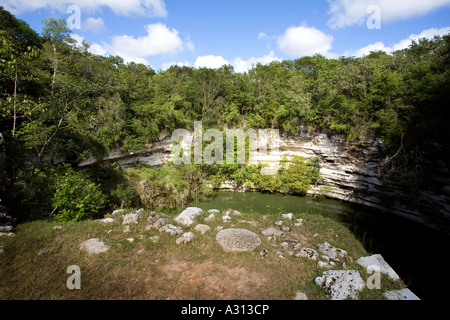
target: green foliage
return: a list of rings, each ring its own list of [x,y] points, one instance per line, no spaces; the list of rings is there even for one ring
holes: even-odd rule
[[[111,191],[111,193],[110,193],[113,198],[120,203],[120,208],[128,208],[132,206],[133,202],[137,195],[133,188],[129,186],[125,188],[123,184],[119,184],[116,189]]]
[[[106,205],[107,200],[105,196],[102,192],[99,185],[92,182],[87,175],[73,170],[72,168],[68,168],[65,174],[57,180],[55,187],[55,192],[53,198],[54,213],[53,211],[52,216],[56,221],[79,221],[96,217]]]
[[[199,198],[208,196],[211,191],[206,183],[206,176],[199,166],[193,165],[178,165],[168,164],[159,170],[150,167],[134,168],[126,169],[124,173],[128,182],[133,188],[139,197],[143,206],[148,209],[169,208],[180,208],[184,207],[194,200]]]

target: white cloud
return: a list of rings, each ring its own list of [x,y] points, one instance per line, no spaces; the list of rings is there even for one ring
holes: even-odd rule
[[[107,53],[105,49],[100,45],[96,43],[92,43],[94,44],[90,44],[88,51],[89,52],[93,54],[100,55],[104,55]],[[82,43],[85,39],[81,36],[77,34],[71,34],[71,36],[76,42],[76,46],[81,47],[82,47]]]
[[[105,28],[104,20],[101,18],[100,17],[98,18],[89,17],[83,22],[81,26],[84,31],[89,31],[100,32],[104,30]]]
[[[209,68],[216,69],[221,67],[224,65],[229,65],[230,63],[221,56],[208,55],[206,56],[201,56],[197,58],[195,64],[194,62],[194,66],[197,68]]]
[[[391,46],[387,46],[382,42],[377,42],[366,46],[353,52],[345,55],[351,56],[360,57],[370,54],[373,51],[384,51],[388,53],[392,53],[394,51],[405,49],[409,47],[413,41],[417,41],[423,38],[432,39],[436,36],[442,36],[450,33],[450,27],[447,27],[438,29],[433,28],[422,31],[420,34],[412,34],[408,37],[398,42]]]
[[[282,61],[282,59],[275,56],[274,51],[271,51],[269,54],[260,58],[251,57],[250,59],[246,60],[244,60],[239,57],[235,59],[234,60],[232,64],[236,72],[237,72],[241,73],[246,72],[256,65],[258,63],[260,63],[264,65],[274,61]]]
[[[328,55],[332,47],[333,37],[313,27],[300,26],[298,27],[291,27],[286,30],[284,34],[278,37],[278,44],[281,50],[288,56],[293,57],[312,56],[316,54]]]
[[[394,21],[409,19],[409,18],[423,16],[442,7],[450,5],[450,0],[365,0],[328,0],[331,6],[328,13],[332,16],[328,22],[329,26],[336,29],[354,25],[363,25],[371,14],[366,11],[371,6],[376,6],[380,8],[382,24]]]
[[[70,5],[78,5],[83,11],[94,12],[103,7],[109,7],[116,15],[125,16],[134,16],[159,17],[167,17],[167,12],[164,0],[90,0],[2,0],[2,4],[5,9],[16,15],[41,9],[55,9],[61,12],[65,12]]]
[[[151,56],[169,54],[175,54],[183,51],[186,47],[190,48],[194,45],[189,40],[187,44],[185,44],[180,37],[178,31],[175,29],[169,29],[165,24],[157,23],[146,26],[147,35],[145,36],[136,38],[128,35],[114,36],[110,44],[105,45],[105,49],[112,54],[120,56],[127,62],[145,63],[145,58]]]

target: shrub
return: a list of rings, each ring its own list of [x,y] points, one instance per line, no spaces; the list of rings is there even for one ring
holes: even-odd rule
[[[87,175],[69,168],[66,172],[57,182],[55,188],[55,192],[53,199],[54,212],[52,213],[52,217],[58,221],[79,221],[97,216],[102,209],[106,206],[107,200],[106,196],[101,191],[100,186],[92,182]]]

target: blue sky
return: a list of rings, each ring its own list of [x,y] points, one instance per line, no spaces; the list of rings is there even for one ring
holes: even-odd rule
[[[293,59],[318,53],[330,58],[342,56],[361,56],[373,50],[391,51],[407,47],[411,41],[421,37],[431,38],[435,35],[442,35],[450,32],[450,0],[301,0],[239,0],[216,1],[212,0],[15,0],[0,0],[0,5],[28,23],[39,33],[42,29],[42,20],[48,17],[65,17],[69,19],[75,12],[67,13],[67,8],[73,4],[80,9],[80,29],[73,28],[73,37],[79,41],[84,40],[92,44],[90,51],[98,54],[122,56],[127,62],[132,61],[148,64],[156,70],[164,69],[173,64],[201,67],[218,67],[224,64],[232,64],[237,72],[245,72],[256,62],[267,63],[274,60]],[[372,28],[378,20],[381,28]]]

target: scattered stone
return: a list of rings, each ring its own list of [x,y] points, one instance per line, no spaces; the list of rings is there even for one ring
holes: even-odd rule
[[[302,248],[295,256],[299,258],[307,258],[311,260],[317,260],[319,256],[318,252],[316,250],[309,248]]]
[[[275,251],[275,254],[278,255],[279,258],[284,259],[284,254],[280,251]]]
[[[57,230],[61,230],[64,228],[60,225],[56,225],[52,227],[52,229]]]
[[[190,207],[185,210],[178,216],[174,219],[177,223],[181,224],[188,227],[195,223],[195,219],[200,215],[203,214],[203,210],[199,208],[194,207]]]
[[[321,258],[323,261],[328,262],[330,261],[330,258],[328,256],[324,255],[322,255]]]
[[[283,219],[285,219],[292,220],[293,218],[293,214],[291,213],[287,213],[289,214],[283,214],[281,215]]]
[[[232,218],[230,216],[224,215],[222,218],[223,221],[226,222],[230,222],[230,221]]]
[[[41,249],[38,251],[38,255],[41,255],[46,253],[50,251],[50,249],[46,248],[42,248],[44,249]]]
[[[281,227],[282,231],[286,232],[290,232],[292,230],[290,228],[286,226],[283,226]]]
[[[202,235],[209,231],[210,231],[211,228],[207,225],[199,224],[195,227],[195,231],[197,231],[201,233]]]
[[[158,242],[160,238],[160,237],[156,235],[154,236],[153,236],[149,238],[151,242],[152,241],[154,243]]]
[[[98,221],[102,224],[105,224],[114,223],[114,219],[112,218],[107,218],[103,219],[97,220]]]
[[[283,221],[276,221],[275,224],[276,225],[280,226],[283,225]]]
[[[344,258],[347,254],[348,253],[344,250],[337,248],[326,242],[323,243],[318,245],[317,247],[318,251],[322,252],[323,254],[328,256],[329,258],[334,259],[338,257]]]
[[[112,215],[121,214],[125,212],[125,209],[119,209],[114,211],[113,210]]]
[[[104,241],[101,240],[97,238],[93,238],[95,239],[90,239],[84,242],[80,245],[80,250],[84,250],[85,251],[89,254],[97,254],[105,252],[109,250],[109,248]]]
[[[147,221],[150,222],[145,228],[145,231],[149,231],[153,229],[155,229],[156,230],[169,223],[169,219],[165,218],[160,218],[155,221],[154,222],[155,217],[149,217]]]
[[[301,292],[296,292],[296,296],[295,294],[294,300],[308,300],[308,299],[305,293]]]
[[[184,232],[183,237],[188,238],[190,238],[192,241],[195,237],[194,233],[190,232],[187,233],[185,233]]]
[[[406,288],[406,289],[390,291],[383,294],[388,300],[420,300],[413,292]]]
[[[130,233],[131,231],[131,227],[128,225],[127,224],[124,228],[123,232],[126,233]]]
[[[334,267],[335,265],[336,264],[332,261],[328,262],[322,261],[318,261],[317,265],[319,268],[330,269]]]
[[[296,219],[297,223],[294,224],[294,226],[299,227],[303,225],[303,219]]]
[[[220,211],[216,209],[211,209],[207,211],[207,213],[213,215],[220,214]]]
[[[358,271],[354,270],[328,270],[321,275],[323,276],[315,278],[315,283],[319,286],[324,290],[326,294],[330,296],[332,300],[346,300],[347,298],[358,299],[358,293],[364,288],[365,284]]]
[[[167,224],[160,228],[159,231],[160,233],[163,232],[169,233],[171,235],[179,235],[183,234],[183,231],[181,227],[178,227],[171,224]]]
[[[12,231],[13,227],[9,225],[5,225],[7,226],[0,226],[0,232],[8,232]]]
[[[266,258],[268,255],[268,250],[264,249],[263,248],[260,252],[260,254],[262,258]]]
[[[210,222],[215,220],[215,214],[213,213],[211,213],[208,217],[204,218],[205,223],[206,222]]]
[[[236,229],[232,228],[230,229],[226,229],[219,232],[216,237],[216,241],[220,244],[225,251],[234,251],[238,252],[247,251],[252,251],[261,244],[261,240],[258,235],[251,231],[244,229]]]
[[[317,233],[313,235],[313,238],[315,238],[319,236]]]
[[[11,237],[15,236],[15,233],[11,232],[7,233],[0,232],[0,237]]]
[[[376,254],[371,256],[365,257],[361,257],[361,258],[357,260],[357,263],[366,268],[366,270],[372,266],[375,266],[379,268],[381,273],[387,274],[391,279],[396,280],[400,280],[400,278],[397,273],[393,270],[380,254]]]
[[[181,237],[177,239],[176,242],[177,245],[184,244],[186,244],[192,241],[192,239],[190,238],[185,237]]]
[[[216,232],[219,232],[223,230],[225,228],[223,226],[219,226],[214,229]]]
[[[142,208],[141,208],[135,212],[137,213],[135,214],[140,214],[144,212],[145,210]]]
[[[228,210],[225,210],[223,214],[225,215],[223,216],[228,216],[233,215],[238,216],[242,216],[242,215],[239,211],[231,209],[226,209]]]
[[[123,216],[123,225],[136,224],[138,224],[140,218],[141,217],[137,214],[130,213]]]
[[[128,238],[127,241],[131,242],[129,243],[134,243],[135,239],[133,238]]]
[[[284,232],[278,229],[273,227],[270,227],[262,231],[262,234],[266,236],[281,236],[283,233]]]

